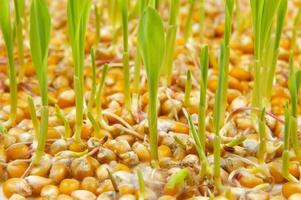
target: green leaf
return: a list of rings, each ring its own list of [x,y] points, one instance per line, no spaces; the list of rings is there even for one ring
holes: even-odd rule
[[[33,63],[35,67],[39,80],[42,99],[43,105],[48,105],[47,72],[48,48],[50,37],[51,22],[47,2],[46,0],[33,0],[31,5],[30,26],[30,47],[32,58]]]
[[[301,83],[301,70],[299,70],[295,73],[296,85],[297,89],[296,87],[297,93],[300,91]]]
[[[165,187],[169,189],[173,189],[178,187],[183,184],[184,184],[185,179],[190,175],[190,173],[188,169],[184,168],[185,169],[182,169],[178,172],[172,176],[166,184]]]
[[[16,19],[16,23],[20,23],[22,18],[24,15],[24,8],[25,4],[24,0],[14,0],[15,11]]]
[[[141,19],[141,23],[139,27],[138,34],[138,39],[140,51],[143,58],[146,69],[147,74],[150,84],[157,83],[161,68],[164,54],[164,32],[162,20],[160,16],[157,11],[153,8],[148,6],[145,11]]]
[[[140,170],[137,170],[138,182],[139,185],[138,200],[144,200],[145,192],[145,185],[144,181],[143,176]]]
[[[12,32],[13,27],[12,26],[11,21],[9,0],[3,0],[1,1],[0,10],[0,23],[2,31],[2,34],[6,44],[8,51],[12,51],[13,47]]]

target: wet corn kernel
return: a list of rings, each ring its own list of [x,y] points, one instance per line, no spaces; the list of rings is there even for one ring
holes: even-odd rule
[[[158,148],[158,154],[159,158],[167,157],[171,157],[172,153],[170,148],[168,146],[164,145],[160,145]]]
[[[26,162],[22,161],[17,161],[19,162],[12,162],[8,163],[7,167],[6,169],[9,177],[12,178],[21,177],[24,173],[28,167],[30,165]]]
[[[85,123],[84,122],[82,126],[81,137],[83,139],[88,139],[90,138],[93,131],[93,130],[92,126]]]
[[[66,194],[70,194],[75,190],[79,189],[80,183],[75,179],[65,179],[62,181],[61,182],[59,186],[59,189],[60,193]]]
[[[238,79],[239,80],[243,81],[247,81],[250,80],[251,76],[250,73],[243,68],[239,67],[233,67],[229,73],[231,77],[232,76]]]
[[[71,90],[66,90],[61,92],[58,96],[57,98],[58,100],[58,106],[62,108],[64,108],[74,106],[75,102],[75,94],[74,90],[73,90],[69,89]]]
[[[57,162],[53,164],[50,170],[49,178],[51,178],[55,183],[59,183],[60,182],[68,176],[69,172],[69,170],[67,166],[63,163],[62,163]]]
[[[301,193],[294,193],[296,194],[292,194],[288,199],[289,200],[300,200],[301,198]]]
[[[207,85],[208,89],[212,92],[215,92],[217,88],[218,83],[217,78],[215,79],[208,79]]]
[[[85,177],[82,181],[80,185],[80,188],[84,190],[87,190],[94,193],[96,192],[96,188],[97,189],[99,184],[97,179],[94,177]]]
[[[84,144],[79,142],[74,142],[69,145],[69,150],[75,152],[81,152],[85,150],[86,148]]]
[[[134,152],[136,153],[140,161],[145,162],[151,161],[150,160],[150,153],[146,147],[144,147],[146,146],[138,142],[137,142],[135,143],[134,143],[132,147]]]
[[[25,159],[29,158],[30,155],[28,154],[29,148],[27,145],[23,144],[19,144],[17,145],[16,145],[9,147],[6,151],[7,156],[8,160]]]
[[[29,185],[24,179],[18,178],[13,178],[6,180],[2,185],[2,189],[5,196],[8,197],[9,197],[14,194],[19,194],[26,197],[31,195],[32,193],[31,189]]]
[[[114,191],[114,188],[112,184],[111,180],[108,179],[104,180],[101,184],[100,182],[100,186],[97,188],[96,193],[99,194],[110,191]]]
[[[57,200],[75,200],[70,196],[65,194],[61,194],[57,196]]]
[[[298,183],[289,182],[285,183],[282,187],[282,193],[285,198],[289,198],[292,194],[299,193],[301,193],[301,183]]]
[[[53,185],[48,185],[44,186],[41,190],[41,194],[40,192],[41,197],[44,197],[50,200],[54,200],[58,198],[57,197],[59,194],[59,190],[57,186]]]
[[[48,127],[47,138],[48,139],[57,139],[61,138],[61,135],[58,130],[53,127]]]
[[[135,193],[135,189],[132,185],[124,184],[122,185],[121,185],[118,187],[119,189],[120,194],[123,195],[129,194],[133,194]]]
[[[175,121],[174,121],[171,128],[171,131],[178,133],[183,133],[187,134],[189,133],[189,129],[187,125],[183,123]]]
[[[245,187],[251,188],[263,183],[264,183],[262,179],[258,177],[253,174],[249,173],[243,173],[239,175],[238,176],[237,178],[241,185],[243,185]]]

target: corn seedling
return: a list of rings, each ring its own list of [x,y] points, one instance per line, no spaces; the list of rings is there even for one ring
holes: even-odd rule
[[[290,55],[290,59],[289,68],[290,68],[288,85],[290,93],[291,99],[291,106],[290,129],[291,134],[292,138],[292,145],[299,162],[301,162],[301,155],[298,132],[298,93],[300,89],[301,81],[301,70],[297,71],[295,71],[295,69],[293,61],[293,53],[292,51]]]
[[[138,181],[139,187],[138,196],[138,200],[144,200],[145,198],[145,185],[144,181],[143,176],[140,170],[137,171]]]
[[[290,162],[289,154],[290,150],[290,140],[289,142],[290,137],[291,119],[290,112],[288,106],[288,104],[286,104],[285,107],[285,118],[284,137],[284,149],[282,155],[282,173],[283,175],[288,181],[293,182],[298,182],[298,180],[289,172]]]
[[[0,134],[6,134],[7,133],[7,129],[1,124],[0,125]]]
[[[101,96],[103,91],[104,83],[105,85],[105,80],[108,68],[108,66],[106,63],[103,67],[102,72],[100,83],[99,82],[98,89],[96,95],[96,111],[97,119],[102,119],[102,105]]]
[[[28,104],[29,112],[32,122],[34,130],[34,136],[33,143],[34,145],[32,146],[36,147],[38,142],[39,132],[39,122],[37,117],[36,112],[35,106],[33,100],[31,96],[28,96]]]
[[[47,2],[46,0],[33,0],[31,5],[30,28],[30,47],[33,64],[34,64],[39,81],[42,104],[41,113],[41,120],[39,130],[38,142],[37,149],[33,161],[34,165],[39,163],[44,153],[44,149],[45,143],[48,127],[48,88],[47,75],[48,53],[48,47],[50,39],[51,21],[49,12]]]
[[[0,9],[0,24],[2,32],[2,34],[5,44],[7,52],[9,67],[8,73],[9,75],[9,79],[10,101],[10,113],[9,124],[13,124],[15,123],[17,108],[17,86],[16,75],[14,57],[14,46],[13,48],[14,43],[13,24],[12,26],[10,11],[10,1],[8,0],[4,0],[1,2]]]
[[[204,31],[205,15],[205,0],[201,0],[200,3],[200,18],[199,18],[200,20],[199,25],[200,41],[203,41],[204,35]]]
[[[185,180],[191,180],[191,176],[189,170],[185,168],[183,169],[182,169],[178,172],[173,175],[166,184],[164,188],[164,191],[167,193],[173,193],[173,191],[179,191],[184,184]]]
[[[168,27],[166,37],[166,42],[165,47],[166,45],[165,52],[165,57],[163,63],[163,65],[165,68],[166,84],[169,85],[171,81],[172,76],[173,62],[176,40],[176,36],[178,28],[178,16],[180,4],[180,0],[172,0],[171,3],[169,16]]]
[[[164,33],[163,24],[160,16],[156,10],[155,11],[154,5],[150,3],[145,10],[141,20],[138,32],[138,39],[140,51],[143,59],[147,75],[148,83],[149,98],[148,119],[149,133],[150,141],[151,157],[154,162],[154,166],[157,166],[158,156],[157,131],[157,98],[159,77],[163,59],[164,53]]]
[[[266,137],[265,120],[265,108],[264,108],[261,113],[258,126],[260,142],[259,144],[259,148],[257,153],[258,159],[260,164],[264,163],[266,150],[267,149],[266,142]]]
[[[64,125],[64,129],[65,129],[63,136],[64,139],[67,139],[71,137],[71,129],[70,125],[68,121],[63,114],[60,108],[56,105],[55,106],[55,113],[56,117],[62,121]]]
[[[205,150],[205,146],[202,146],[202,141],[201,141],[199,136],[192,121],[191,117],[187,112],[185,109],[184,112],[188,121],[189,126],[191,130],[192,135],[195,143],[195,146],[197,150],[199,156],[200,162],[202,167],[200,173],[201,178],[204,178],[205,175],[211,175],[211,170],[208,162],[206,156]]]
[[[184,38],[185,42],[187,42],[191,35],[192,29],[193,16],[193,12],[195,4],[195,0],[189,0],[189,9],[185,25],[184,32]]]
[[[252,106],[262,108],[264,102],[266,104],[270,97],[271,93],[271,89],[273,82],[278,54],[279,50],[279,45],[282,31],[283,23],[285,18],[287,6],[287,0],[266,0],[262,1],[258,0],[251,0],[252,19],[253,23],[254,41],[255,62],[254,67],[254,87],[252,101]],[[275,34],[273,37],[274,28],[273,27],[275,17],[277,17],[277,20]],[[262,103],[262,97],[264,97],[264,101]]]
[[[81,141],[81,134],[83,119],[83,85],[84,77],[83,79],[84,61],[84,57],[85,37],[86,27],[90,11],[91,1],[89,0],[80,1],[78,0],[68,0],[67,11],[67,20],[69,39],[71,44],[72,50],[72,54],[74,66],[74,84],[76,96],[76,121],[75,134],[74,136],[76,141]]]
[[[92,82],[90,95],[88,105],[87,112],[90,113],[92,112],[92,110],[94,103],[95,96],[96,90],[96,67],[95,58],[94,49],[92,48],[90,53],[92,65]]]
[[[184,106],[187,107],[189,106],[190,102],[190,96],[192,85],[191,75],[191,71],[189,70],[188,69],[186,76],[185,92],[184,101]]]
[[[298,27],[300,23],[301,17],[301,5],[300,3],[297,14],[294,19],[292,34],[291,47],[291,49],[295,52],[297,52],[297,43],[296,45],[297,35]]]
[[[92,125],[94,130],[94,134],[93,136],[97,138],[102,138],[102,135],[100,133],[100,126],[96,120],[95,119],[89,111],[87,114],[87,116]]]
[[[120,1],[120,5],[122,17],[123,43],[123,60],[124,80],[124,86],[125,102],[125,106],[127,110],[130,110],[131,106],[130,81],[129,62],[128,42],[128,36],[129,32],[128,27],[128,0],[118,0]]]
[[[15,28],[17,40],[18,50],[19,71],[18,76],[19,74],[19,81],[22,81],[24,74],[24,38],[23,34],[24,26],[24,8],[25,4],[24,0],[14,0],[15,12]]]
[[[198,120],[198,133],[202,146],[204,149],[205,151],[205,143],[206,139],[205,135],[206,131],[205,119],[207,102],[206,99],[207,81],[208,75],[209,59],[208,50],[208,46],[206,45],[202,48],[200,56],[200,67],[201,71],[200,80],[200,99],[199,103]]]

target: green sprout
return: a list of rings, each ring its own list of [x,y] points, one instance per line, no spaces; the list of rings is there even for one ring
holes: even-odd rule
[[[95,55],[93,47],[90,52],[92,64],[92,86],[90,95],[88,105],[87,111],[88,113],[90,112],[91,114],[93,106],[94,102],[95,95],[96,91],[96,70]]]
[[[107,72],[108,68],[108,64],[106,64],[103,66],[102,73],[100,83],[99,82],[98,89],[96,95],[96,113],[97,119],[102,119],[102,99],[101,97],[103,90],[104,85]]]
[[[74,136],[76,141],[81,141],[81,133],[83,121],[83,94],[84,92],[83,85],[84,77],[83,79],[84,63],[84,58],[85,36],[86,28],[90,10],[91,0],[85,0],[81,1],[77,0],[68,0],[67,9],[67,21],[69,37],[72,49],[72,53],[73,61],[75,69],[74,79],[74,83],[76,98],[75,96],[76,102],[76,121],[75,134]]]
[[[137,114],[138,110],[139,89],[140,79],[140,74],[142,61],[141,54],[139,51],[139,43],[137,43],[137,48],[135,61],[134,72],[133,88],[132,103],[132,111]],[[147,1],[145,0],[141,0],[137,2],[137,5],[139,10],[138,15],[139,13],[139,17],[142,17]],[[138,26],[139,28],[140,24],[141,20],[140,19]]]
[[[287,7],[287,0],[251,0],[252,19],[253,23],[254,41],[255,62],[254,69],[254,87],[252,101],[252,106],[257,107],[261,109],[264,102],[266,105],[270,98],[272,85],[274,77],[276,64],[279,50],[279,46],[282,29]],[[274,31],[273,27],[274,21],[275,16],[277,16],[276,30]],[[271,37],[273,32],[275,32],[275,36]],[[262,101],[262,97],[264,97],[264,101]]]
[[[0,125],[0,134],[6,134],[7,133],[7,129],[1,124]]]
[[[187,168],[183,168],[185,169],[182,169],[178,172],[171,176],[168,182],[166,183],[165,188],[165,189],[170,190],[178,189],[182,187],[186,179],[188,179],[190,182],[192,178],[190,173],[188,169]]]
[[[184,101],[184,106],[187,107],[190,105],[190,96],[192,87],[191,72],[192,71],[188,70],[186,76],[185,92]]]
[[[185,109],[184,112],[188,121],[195,144],[195,146],[197,150],[200,160],[200,162],[202,167],[200,173],[201,178],[202,178],[206,175],[210,175],[211,174],[211,170],[208,162],[206,157],[205,148],[202,144],[203,142],[198,135],[194,125],[192,121],[191,117],[187,112]]]
[[[96,38],[96,43],[99,43],[100,39],[100,27],[101,19],[100,10],[100,6],[95,5],[94,8],[95,22],[96,34],[95,32]]]
[[[259,132],[259,136],[260,140],[259,147],[257,154],[259,163],[264,163],[265,155],[267,147],[266,144],[266,137],[265,120],[265,109],[264,107],[261,113],[258,126]]]
[[[144,181],[143,176],[140,170],[137,170],[138,181],[139,187],[138,196],[138,200],[144,200],[145,198],[145,185]]]
[[[166,76],[166,84],[169,85],[171,81],[172,76],[173,62],[174,53],[176,41],[176,35],[178,27],[178,19],[177,21],[179,11],[180,3],[180,1],[178,0],[175,0],[171,1],[171,4],[169,16],[168,26],[166,38],[165,59],[164,57],[163,66],[165,67],[165,71],[164,72]]]
[[[14,0],[15,12],[15,18],[16,20],[15,25],[18,49],[18,53],[19,69],[19,81],[21,81],[23,79],[25,67],[24,69],[24,38],[23,34],[24,24],[23,20],[24,18],[24,8],[25,4],[24,0]]]
[[[298,93],[300,89],[301,83],[301,70],[299,70],[295,72],[295,69],[293,61],[293,53],[291,50],[290,56],[290,60],[289,65],[290,71],[289,76],[288,87],[290,92],[291,100],[291,107],[290,130],[292,137],[292,145],[299,162],[301,162],[301,154],[299,141],[298,126]]]
[[[61,110],[56,104],[55,106],[55,113],[56,117],[62,121],[64,125],[65,131],[63,135],[63,138],[66,139],[67,139],[71,137],[71,128],[68,120],[66,119]]]
[[[185,42],[187,42],[191,35],[192,29],[193,15],[193,11],[195,4],[195,0],[189,0],[189,9],[187,17],[185,24],[184,33],[184,38]]]
[[[206,109],[206,103],[207,105],[206,97],[207,81],[208,75],[209,59],[208,50],[208,46],[206,45],[202,48],[200,56],[200,67],[201,71],[200,82],[200,99],[199,103],[198,120],[198,133],[202,146],[204,149],[205,151],[205,143],[206,139],[205,135],[206,129],[205,121]]]
[[[34,145],[32,146],[36,147],[38,142],[39,134],[39,121],[37,117],[36,112],[35,106],[33,100],[31,96],[28,96],[28,102],[29,112],[32,122],[34,130],[34,137],[33,141]]]
[[[1,0],[0,11],[0,23],[1,29],[7,52],[9,65],[9,69],[8,72],[9,76],[10,98],[10,116],[9,123],[13,125],[15,123],[17,110],[17,85],[15,68],[14,55],[14,46],[13,48],[14,43],[13,24],[12,26],[10,11],[10,1],[8,0],[3,0],[2,2]]]
[[[298,181],[289,171],[290,160],[289,156],[289,152],[290,146],[289,148],[289,143],[291,124],[291,116],[288,106],[288,104],[286,104],[285,107],[285,117],[284,136],[284,144],[282,156],[282,173],[283,175],[288,181],[293,182],[298,182]]]
[[[161,69],[164,53],[164,32],[162,20],[159,14],[154,7],[153,8],[151,3],[145,10],[141,20],[138,32],[138,39],[140,51],[145,65],[148,82],[149,100],[148,118],[149,130],[151,157],[153,161],[153,166],[156,167],[158,166],[158,155],[157,132],[157,98],[159,77]]]
[[[128,27],[128,0],[120,0],[120,4],[122,16],[123,37],[123,62],[124,82],[124,86],[125,102],[125,106],[127,110],[130,110],[131,103],[130,86],[130,80],[129,65],[129,61],[128,42],[128,36],[129,32]]]
[[[298,25],[299,26],[301,18],[301,5],[300,3],[296,17],[294,19],[293,25],[292,36],[291,45],[292,45],[291,49],[295,52],[297,51],[296,47],[297,48],[296,42],[297,38]]]
[[[30,26],[30,47],[32,59],[38,77],[40,88],[42,104],[41,113],[41,120],[40,124],[37,149],[35,155],[33,159],[33,164],[38,164],[40,161],[44,153],[44,149],[48,127],[48,88],[47,75],[48,53],[48,48],[50,37],[51,25],[51,21],[49,12],[47,2],[46,0],[33,0],[31,5]]]
[[[96,120],[95,119],[89,111],[87,114],[87,116],[91,123],[93,127],[94,131],[94,136],[97,138],[102,138],[102,136],[100,132],[100,126]]]

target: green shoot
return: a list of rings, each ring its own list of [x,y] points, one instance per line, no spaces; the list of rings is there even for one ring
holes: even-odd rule
[[[145,185],[144,181],[143,176],[140,170],[137,170],[138,181],[139,187],[138,196],[138,200],[144,200],[145,198]]]
[[[287,5],[287,0],[251,0],[252,19],[253,23],[254,41],[255,62],[254,69],[254,87],[252,101],[252,106],[257,107],[261,109],[263,103],[267,103],[270,99],[272,83],[274,78],[275,71],[275,67],[277,59],[279,48],[279,43],[281,35],[283,23],[285,16]],[[277,16],[277,23],[275,32],[275,37],[272,37],[274,20],[275,16]],[[262,101],[262,97],[264,97],[264,101]]]
[[[124,82],[124,86],[125,102],[125,106],[127,110],[130,110],[131,103],[130,86],[130,82],[129,65],[129,61],[128,42],[128,36],[129,32],[128,27],[128,0],[120,0],[120,4],[122,16],[123,37],[123,62]]]
[[[285,117],[284,136],[284,147],[282,155],[282,173],[283,175],[288,181],[293,182],[298,182],[298,181],[293,175],[289,173],[290,160],[289,155],[289,143],[291,123],[291,119],[290,112],[288,106],[288,104],[286,104],[285,107]]]
[[[63,135],[63,138],[66,139],[70,138],[71,136],[71,129],[70,125],[68,121],[63,114],[60,108],[56,105],[55,106],[55,113],[56,117],[62,121],[64,125],[65,131]]]
[[[201,71],[200,82],[200,99],[199,103],[198,120],[198,133],[202,146],[204,149],[205,151],[205,143],[206,139],[205,135],[206,131],[205,119],[207,102],[206,99],[207,80],[208,76],[209,59],[208,50],[208,46],[206,45],[202,48],[200,56],[200,67]]]
[[[96,120],[95,119],[89,111],[87,114],[87,116],[93,127],[94,131],[94,137],[99,138],[99,139],[103,137],[100,132],[100,126]]]
[[[205,0],[200,0],[200,17],[199,28],[200,36],[200,40],[202,43],[204,36],[204,29],[205,13]]]
[[[234,139],[226,144],[225,146],[230,147],[234,147],[244,142],[247,138],[247,137],[243,135],[239,137]]]
[[[164,190],[170,190],[174,191],[173,190],[181,188],[182,185],[183,187],[184,181],[188,178],[189,180],[189,178],[191,179],[189,170],[187,168],[183,168],[185,169],[182,169],[178,172],[172,176],[171,177],[167,183],[166,184],[164,188]]]
[[[10,0],[3,0],[2,2],[1,0],[0,11],[0,24],[2,32],[3,38],[4,39],[8,57],[9,64],[9,68],[8,75],[9,73],[10,100],[10,116],[9,123],[13,125],[15,123],[17,108],[17,85],[15,68],[13,43],[14,44],[13,28],[11,20],[10,11]]]
[[[19,69],[19,80],[20,82],[23,78],[24,74],[24,39],[23,32],[24,26],[23,22],[24,16],[24,8],[25,4],[24,0],[14,0],[15,12],[16,24],[15,29],[16,27],[16,33],[18,49],[18,53]]]
[[[290,48],[295,52],[297,52],[297,48],[296,50],[297,46],[296,43],[297,37],[297,33],[298,27],[300,23],[301,17],[301,5],[300,3],[296,17],[294,19],[292,34],[292,38],[291,43],[292,47]]]
[[[103,66],[102,73],[100,83],[99,83],[97,92],[96,97],[96,113],[97,119],[102,119],[102,104],[101,97],[103,90],[104,85],[107,72],[108,68],[108,64],[106,64]]]
[[[92,64],[92,86],[90,95],[88,105],[87,111],[88,113],[90,112],[91,114],[93,106],[94,102],[95,95],[96,91],[96,70],[95,55],[93,47],[90,52]]]
[[[299,71],[295,72],[295,69],[293,61],[293,53],[291,50],[290,57],[289,67],[290,69],[288,85],[290,93],[291,99],[291,117],[290,122],[291,126],[290,129],[292,137],[292,145],[299,162],[301,162],[301,154],[299,141],[298,130],[298,103],[298,94],[300,87],[300,75],[301,71]]]
[[[34,130],[34,138],[33,140],[34,146],[35,148],[38,142],[39,132],[39,122],[37,117],[36,112],[35,106],[33,100],[31,96],[28,96],[28,104],[29,112],[32,122]]]
[[[141,20],[138,32],[138,41],[141,54],[145,65],[148,82],[149,100],[148,120],[150,141],[151,157],[153,161],[153,166],[158,167],[158,155],[157,132],[157,98],[159,77],[161,69],[164,53],[164,32],[162,20],[158,12],[152,6],[148,6],[145,10]]]
[[[261,116],[260,116],[258,128],[259,132],[259,136],[260,140],[259,147],[257,154],[259,163],[263,164],[264,162],[266,150],[267,149],[266,142],[266,137],[265,120],[265,108],[264,108],[261,113]]]
[[[41,116],[41,121],[39,130],[40,132],[38,138],[38,144],[36,152],[33,161],[34,164],[38,164],[40,161],[44,153],[44,149],[48,127],[48,91],[47,72],[48,52],[48,48],[50,37],[51,25],[51,21],[49,12],[47,2],[46,0],[33,0],[31,5],[30,26],[30,47],[32,59],[38,77],[40,88],[42,101]]]
[[[224,73],[223,82],[223,92],[222,103],[221,118],[224,119],[224,113],[226,108],[227,100],[228,80],[229,63],[230,57],[230,45],[229,47],[231,34],[232,22],[231,18],[232,19],[234,4],[234,0],[226,0],[225,11],[226,14],[225,19],[225,24],[224,43],[224,55],[220,61],[223,66]]]
[[[137,43],[137,48],[135,61],[134,72],[133,88],[132,103],[132,112],[137,114],[138,110],[139,89],[140,79],[140,75],[142,60],[141,55],[139,51],[139,43]],[[139,0],[137,3],[139,11],[138,13],[140,18],[141,17],[142,17],[144,9],[146,5],[146,0]],[[138,27],[140,26],[140,22],[142,21],[139,21]]]
[[[187,42],[191,35],[192,30],[192,26],[193,18],[192,20],[193,15],[193,11],[195,4],[195,0],[189,0],[190,6],[189,4],[189,9],[187,17],[185,24],[184,33],[184,38],[185,42]]]
[[[2,125],[0,123],[0,134],[6,134],[7,133],[7,129]]]
[[[190,96],[192,87],[191,72],[189,69],[187,72],[186,78],[185,91],[184,102],[184,106],[187,107],[190,105]]]
[[[266,100],[269,100],[271,96],[273,82],[275,74],[275,72],[277,61],[279,50],[281,35],[285,18],[287,7],[288,1],[286,0],[281,0],[278,8],[277,17],[276,29],[275,38],[272,44],[273,46],[271,55],[273,56],[266,58],[271,60],[266,62],[268,62],[268,63],[265,67],[265,68],[268,72],[267,75],[267,79],[263,79],[267,81],[265,84],[266,88]]]
[[[179,11],[180,3],[180,1],[178,0],[175,0],[171,1],[171,4],[169,16],[168,26],[166,38],[165,59],[164,57],[163,66],[165,67],[166,83],[168,85],[170,84],[172,76],[173,63],[173,59],[175,47],[176,39],[176,35],[178,27],[178,19],[177,21]]]
[[[184,114],[185,114],[188,121],[195,144],[195,146],[197,150],[200,160],[201,165],[202,167],[200,173],[201,178],[202,178],[206,175],[210,175],[211,174],[211,170],[208,162],[206,156],[205,152],[205,148],[206,147],[202,146],[202,141],[201,141],[193,123],[191,117],[187,112],[188,111],[184,110]]]
[[[94,7],[95,22],[96,34],[95,32],[96,36],[96,44],[98,44],[100,40],[100,27],[101,19],[100,10],[100,6],[99,8],[96,4]]]
[[[84,83],[83,82],[84,58],[85,36],[86,28],[90,10],[91,0],[85,0],[81,1],[77,0],[68,0],[67,9],[67,22],[69,37],[72,49],[73,62],[75,68],[74,73],[75,71],[74,78],[74,83],[76,98],[76,113],[75,138],[76,141],[81,141],[81,133],[83,121],[83,95],[84,91],[83,87]]]
[[[220,50],[220,59],[219,68],[218,83],[217,92],[215,97],[214,110],[213,117],[215,133],[214,142],[214,176],[215,186],[216,186],[218,190],[222,188],[221,181],[220,167],[221,151],[221,138],[219,132],[222,125],[224,111],[225,107],[223,105],[223,101],[225,93],[223,93],[224,88],[225,88],[223,84],[224,84],[225,72],[223,62],[222,62],[225,58],[225,45],[224,41],[221,45]]]

